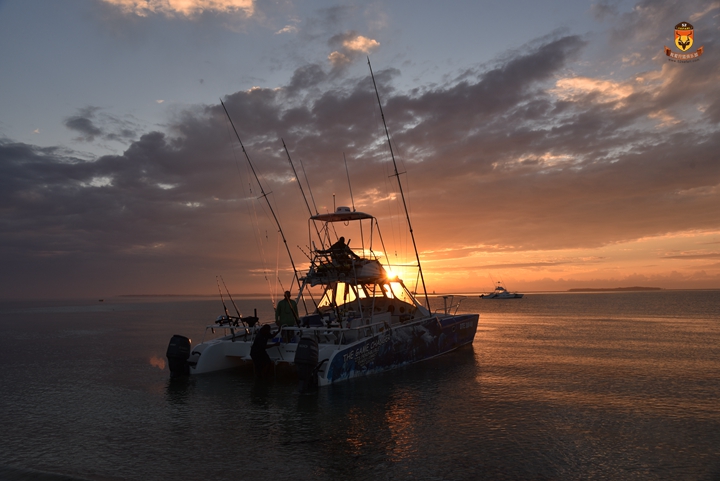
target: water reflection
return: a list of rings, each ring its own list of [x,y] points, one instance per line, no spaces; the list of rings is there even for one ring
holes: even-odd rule
[[[296,382],[277,379],[258,384],[251,376],[235,372],[189,378],[171,378],[160,366],[169,337],[176,332],[194,335],[217,310],[216,302],[153,303],[144,310],[99,313],[74,310],[37,318],[36,312],[4,312],[0,319],[0,333],[12,340],[4,350],[5,369],[0,373],[0,418],[6,443],[0,451],[0,465],[35,468],[93,479],[175,479],[194,474],[214,481],[295,479],[342,480],[395,479],[631,479],[715,479],[720,469],[720,405],[717,379],[720,374],[720,298],[711,292],[640,295],[533,295],[511,304],[476,301],[483,312],[473,348],[366,379],[357,379],[299,396]],[[85,336],[100,329],[113,329],[113,336]],[[462,307],[474,309],[470,298]]]
[[[415,398],[414,393],[404,392],[389,403],[385,416],[385,421],[390,432],[390,438],[393,444],[390,451],[390,459],[393,461],[399,461],[407,458],[412,449],[413,444],[419,441],[416,437],[414,428],[418,423],[417,415],[420,414],[414,408]]]
[[[168,376],[165,393],[166,400],[169,406],[178,406],[187,404],[190,390],[194,380],[188,376]]]
[[[149,360],[150,365],[157,368],[161,370],[165,370],[166,363],[165,359],[157,356],[151,356]]]

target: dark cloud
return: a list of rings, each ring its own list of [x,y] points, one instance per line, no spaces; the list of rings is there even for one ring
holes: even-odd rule
[[[294,95],[306,90],[317,88],[326,81],[328,76],[321,66],[316,64],[310,64],[299,68],[295,71],[286,89],[288,95]]]
[[[69,129],[74,130],[83,134],[80,139],[87,141],[93,141],[96,136],[100,136],[103,132],[93,124],[92,120],[86,117],[74,116],[66,119],[65,124]]]
[[[98,115],[100,108],[91,106],[80,110],[77,115],[71,116],[65,119],[64,124],[67,128],[82,134],[74,140],[85,142],[92,142],[99,138],[106,140],[125,142],[133,139],[137,136],[134,123],[106,114],[102,113]]]
[[[103,131],[94,124],[93,118],[98,108],[94,107],[88,107],[82,110],[76,115],[67,118],[64,123],[66,127],[80,133],[81,135],[78,140],[91,142],[97,137],[102,135]]]
[[[398,92],[392,86],[398,70],[379,68],[376,77],[420,248],[503,252],[593,247],[678,232],[719,228],[720,136],[713,118],[720,76],[720,65],[709,60],[687,65],[695,74],[687,76],[684,65],[652,64],[641,75],[647,80],[567,77],[567,68],[582,56],[587,41],[575,35],[554,36],[505,56],[494,64],[471,68],[449,85]],[[104,156],[90,162],[66,152],[10,142],[0,143],[0,245],[5,268],[0,284],[9,296],[34,290],[47,294],[201,291],[219,273],[238,272],[236,282],[247,291],[264,292],[262,268],[284,258],[265,205],[255,200],[260,194],[221,105],[211,105],[187,110],[174,119],[167,132],[150,132],[134,138],[134,128],[87,109],[66,120],[66,125],[87,139],[136,138],[122,155]],[[227,95],[224,100],[253,165],[280,218],[293,251],[307,247],[307,213],[279,139],[284,138],[297,169],[302,161],[320,212],[351,203],[342,155],[347,158],[357,208],[380,216],[387,242],[407,247],[396,203],[383,201],[397,193],[371,78],[339,78],[313,64],[298,68],[285,89],[256,88]],[[516,267],[539,269],[566,263],[562,261],[512,263]],[[448,257],[438,249],[428,254],[430,260]],[[486,269],[508,267],[500,263],[477,266]]]

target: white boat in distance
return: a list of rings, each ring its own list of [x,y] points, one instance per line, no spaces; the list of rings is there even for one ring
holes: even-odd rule
[[[489,294],[481,294],[479,297],[483,299],[517,299],[522,298],[524,294],[518,293],[512,293],[508,291],[502,285],[499,281],[493,292]]]
[[[348,207],[339,207],[336,212],[311,216],[308,231],[328,234],[354,222],[360,225],[353,231],[360,234],[361,249],[356,253],[347,246],[335,244],[329,249],[315,248],[313,241],[309,269],[301,279],[296,303],[312,302],[315,306],[310,313],[300,317],[297,326],[283,327],[272,339],[277,345],[266,350],[275,366],[275,372],[295,372],[305,386],[322,386],[399,367],[438,356],[472,343],[476,332],[479,314],[457,314],[459,303],[453,305],[453,299],[437,312],[432,312],[411,293],[400,278],[389,273],[375,253],[373,236],[378,236],[382,242],[377,219],[369,214],[351,211]],[[232,317],[225,315],[205,331],[223,329],[227,334],[191,347],[189,340],[182,336],[173,336],[167,354],[171,371],[175,373],[200,374],[252,365],[251,347],[261,327],[255,318]],[[363,232],[370,237],[362,241]]]

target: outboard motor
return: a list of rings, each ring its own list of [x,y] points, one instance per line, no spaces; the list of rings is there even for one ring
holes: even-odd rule
[[[307,337],[299,339],[295,355],[295,364],[298,370],[299,386],[299,392],[304,393],[313,388],[317,387],[317,374],[316,367],[318,363],[319,350],[317,340]]]
[[[191,342],[189,338],[179,335],[174,335],[171,339],[166,354],[170,371],[174,375],[185,375],[189,374],[189,366],[187,361],[189,358],[191,350]]]

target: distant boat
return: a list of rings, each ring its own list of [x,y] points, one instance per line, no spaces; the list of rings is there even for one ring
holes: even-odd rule
[[[505,289],[499,281],[497,285],[493,292],[488,294],[481,294],[479,297],[483,299],[517,299],[522,298],[524,294],[518,293],[511,293]]]

